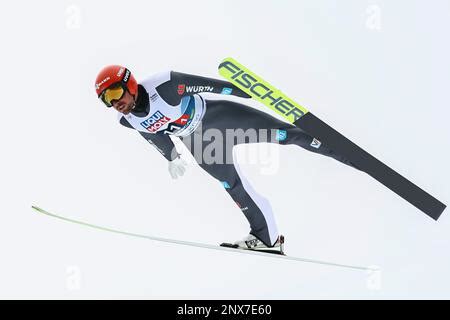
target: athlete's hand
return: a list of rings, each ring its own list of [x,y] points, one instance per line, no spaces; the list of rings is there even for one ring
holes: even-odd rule
[[[184,174],[186,170],[187,165],[188,165],[186,161],[180,157],[178,157],[171,161],[169,161],[168,168],[170,174],[173,179],[176,179]]]

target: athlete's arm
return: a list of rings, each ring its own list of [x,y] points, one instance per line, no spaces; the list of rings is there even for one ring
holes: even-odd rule
[[[170,138],[168,134],[165,134],[161,132],[154,133],[138,132],[152,145],[169,161],[176,159],[179,155],[173,142]]]
[[[143,137],[152,145],[169,161],[176,159],[179,155],[173,142],[168,135],[161,132],[152,133],[148,132],[144,132],[138,131],[141,136]],[[120,120],[120,123],[126,127],[134,129],[123,116]]]
[[[201,92],[209,92],[219,94],[223,94],[232,95],[245,98],[251,98],[249,95],[231,83],[226,81],[195,75],[182,73],[174,71],[170,71],[170,80],[160,85],[156,88],[159,95],[167,102],[172,105],[177,105],[183,96],[192,95]]]

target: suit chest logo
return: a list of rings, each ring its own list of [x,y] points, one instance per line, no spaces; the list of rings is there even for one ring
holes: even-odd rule
[[[185,93],[191,93],[208,92],[212,92],[214,91],[214,87],[212,86],[187,86],[184,84],[178,84],[177,88],[177,92],[179,95],[183,95]]]

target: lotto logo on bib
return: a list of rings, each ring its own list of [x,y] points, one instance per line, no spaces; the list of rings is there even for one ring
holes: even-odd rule
[[[153,133],[157,132],[160,128],[170,121],[170,120],[171,119],[164,115],[159,111],[158,111],[144,121],[140,123],[142,126],[150,132]]]

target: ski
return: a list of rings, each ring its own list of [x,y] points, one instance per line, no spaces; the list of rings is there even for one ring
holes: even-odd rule
[[[134,233],[110,228],[84,222],[55,214],[36,206],[32,206],[33,209],[42,214],[68,222],[83,226],[89,227],[95,229],[122,235],[155,241],[187,246],[209,249],[214,250],[218,250],[236,253],[281,259],[330,266],[373,272],[378,270],[377,268],[343,264],[318,260],[295,257],[279,254],[259,252],[257,251],[241,249],[237,249],[234,247],[230,247],[218,245],[214,245],[194,242],[171,239],[152,236]]]
[[[223,243],[219,245],[222,247],[224,247],[231,248],[241,250],[251,250],[249,249],[243,249],[239,248],[239,246],[235,244],[227,243]],[[267,253],[281,255],[286,255],[284,252],[276,250],[269,250],[265,249],[264,251],[259,251],[257,252],[262,252]],[[254,249],[253,251],[255,251]]]
[[[368,174],[404,199],[435,220],[439,217],[447,206],[364,150],[321,120],[305,108],[293,100],[232,58],[225,58],[218,67],[220,75],[222,76],[258,101],[285,118],[289,122],[295,125],[320,141],[324,141],[329,146],[344,156],[360,169]]]

